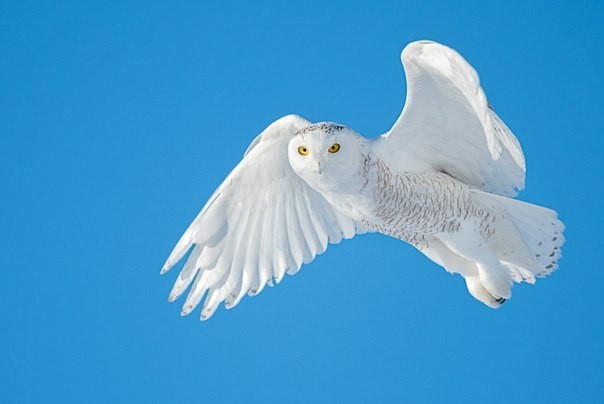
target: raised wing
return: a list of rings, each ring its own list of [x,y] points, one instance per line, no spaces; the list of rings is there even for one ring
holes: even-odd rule
[[[292,115],[277,120],[261,133],[251,144],[244,157],[215,192],[181,238],[162,269],[162,274],[168,271],[193,247],[191,252],[174,285],[169,300],[174,301],[193,283],[181,313],[186,316],[198,305],[206,293],[201,315],[202,320],[209,318],[223,300],[227,308],[233,308],[246,293],[255,295],[274,280],[279,284],[285,273],[295,274],[303,263],[307,263],[325,251],[328,243],[338,243],[344,238],[351,238],[363,229],[354,222],[336,211],[322,196],[311,188],[292,170],[288,159],[287,146],[294,133],[312,123],[300,117]]]
[[[445,172],[461,181],[488,192],[514,197],[525,185],[525,161],[519,142],[510,130],[490,107],[480,85],[477,73],[456,51],[438,43],[427,41],[418,41],[410,44],[402,51],[401,58],[407,78],[407,99],[402,113],[390,131],[374,142],[374,151],[391,165],[402,171],[436,170]]]

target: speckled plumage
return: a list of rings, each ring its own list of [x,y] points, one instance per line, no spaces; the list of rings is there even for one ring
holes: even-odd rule
[[[407,242],[419,248],[427,246],[427,241],[434,235],[440,233],[452,233],[459,230],[461,220],[478,219],[485,214],[473,204],[468,186],[443,173],[394,173],[383,161],[378,161],[375,167],[377,171],[377,183],[374,189],[375,193],[374,217],[364,219],[360,222],[367,227]]]
[[[318,123],[312,124],[300,130],[293,135],[295,136],[299,136],[310,133],[318,133],[330,135],[342,131],[345,127],[345,126],[330,122],[320,122]]]

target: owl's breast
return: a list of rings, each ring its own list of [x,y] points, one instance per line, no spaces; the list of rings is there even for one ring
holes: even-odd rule
[[[335,195],[323,194],[326,198],[339,212],[352,219],[359,222],[365,220],[372,215],[371,209],[372,201],[367,198],[344,194]]]

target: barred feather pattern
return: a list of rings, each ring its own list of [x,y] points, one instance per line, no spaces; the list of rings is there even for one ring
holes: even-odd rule
[[[453,233],[458,231],[462,222],[467,220],[474,221],[486,237],[492,234],[495,215],[475,205],[472,200],[471,188],[444,173],[394,173],[383,161],[379,160],[374,165],[377,175],[377,182],[374,191],[374,217],[361,219],[361,224],[369,228],[407,242],[420,249],[428,247],[428,240],[434,235],[440,233]]]

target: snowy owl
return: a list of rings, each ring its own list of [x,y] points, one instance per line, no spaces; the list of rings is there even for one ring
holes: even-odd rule
[[[324,252],[328,246],[367,232],[379,232],[407,242],[448,271],[463,276],[470,295],[491,308],[498,308],[510,297],[513,282],[531,282],[556,270],[561,253],[564,226],[553,210],[512,199],[525,185],[525,160],[517,139],[489,105],[474,69],[454,50],[429,40],[410,43],[402,52],[401,57],[407,80],[407,99],[401,115],[388,132],[375,139],[367,139],[346,126],[329,122],[314,123],[292,114],[274,122],[252,141],[243,158],[214,193],[179,241],[162,269],[163,274],[190,252],[168,298],[173,302],[192,284],[182,310],[183,315],[189,314],[204,298],[201,320],[209,319],[222,301],[228,309],[237,305],[245,294],[256,295],[267,285],[280,282],[285,273],[292,274]]]

